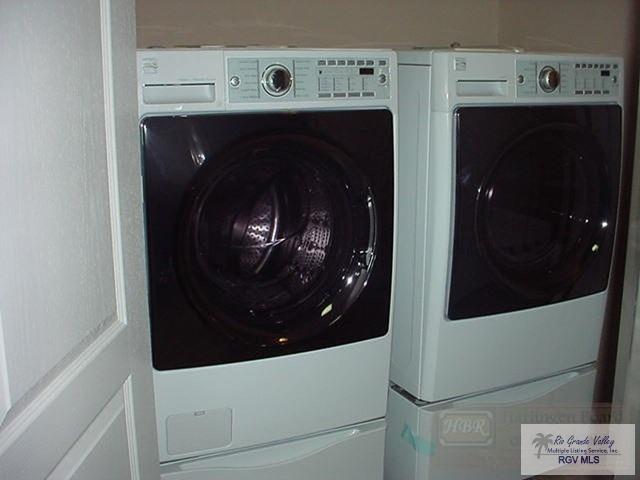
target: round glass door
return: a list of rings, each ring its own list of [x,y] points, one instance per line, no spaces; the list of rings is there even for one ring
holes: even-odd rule
[[[589,132],[571,124],[550,124],[527,132],[509,145],[484,177],[477,194],[475,218],[475,233],[479,250],[497,274],[508,286],[530,298],[562,296],[581,276],[592,260],[598,256],[602,241],[614,222],[603,152],[597,141]]]
[[[374,199],[366,181],[343,151],[321,140],[309,136],[284,134],[263,136],[241,142],[204,167],[199,173],[184,206],[177,255],[179,276],[188,297],[204,319],[236,338],[264,346],[291,344],[312,337],[337,322],[365,287],[375,258],[376,236],[376,212]]]

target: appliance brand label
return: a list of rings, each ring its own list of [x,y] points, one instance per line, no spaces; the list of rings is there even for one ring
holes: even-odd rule
[[[143,58],[142,61],[142,65],[143,73],[146,74],[156,74],[158,71],[158,63],[157,58]]]
[[[467,69],[467,62],[466,58],[462,57],[456,57],[454,61],[454,70],[457,71],[466,71]]]

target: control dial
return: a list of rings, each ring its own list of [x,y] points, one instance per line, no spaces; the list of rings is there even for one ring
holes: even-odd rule
[[[285,95],[291,88],[293,81],[291,73],[285,66],[278,64],[273,64],[265,69],[262,76],[262,85],[265,91],[271,96],[278,97]]]
[[[541,69],[539,76],[539,84],[542,90],[547,93],[550,93],[556,90],[560,82],[560,78],[559,74],[557,70],[550,66],[546,66]]]

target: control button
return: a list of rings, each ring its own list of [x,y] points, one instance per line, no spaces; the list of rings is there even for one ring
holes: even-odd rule
[[[538,80],[539,80],[539,84],[542,90],[547,93],[550,93],[556,90],[559,85],[560,79],[559,73],[552,66],[546,66],[541,69]]]
[[[589,95],[593,93],[591,90],[585,90],[584,93],[585,95]]]
[[[357,60],[357,66],[363,66],[365,65],[365,61],[363,60]]]
[[[583,63],[581,66],[581,68],[587,68],[587,65]]]
[[[359,77],[351,77],[348,82],[349,84],[349,90],[352,91],[358,91],[363,89],[363,79]]]
[[[372,60],[366,60],[366,65],[368,66],[372,66],[374,65],[374,61]]]
[[[523,85],[525,83],[525,79],[524,75],[521,74],[517,76],[517,82],[518,84]]]
[[[320,98],[330,98],[331,96],[331,94],[329,93],[319,93],[318,96]]]
[[[387,76],[385,74],[382,74],[378,75],[378,83],[382,85],[386,84],[387,80]]]
[[[608,90],[603,90],[603,94],[605,95],[609,95],[610,93],[610,91]]]
[[[348,97],[359,97],[361,96],[360,92],[349,92],[348,95]]]
[[[328,66],[336,66],[336,60],[328,60]]]
[[[336,77],[334,80],[334,90],[340,92],[347,91],[348,89],[348,79],[345,77]]]
[[[362,92],[362,97],[374,97],[375,95],[375,93],[373,92]]]
[[[612,83],[615,84],[618,82],[618,77],[614,75],[611,79]]]
[[[594,90],[594,94],[600,94],[602,93],[601,90]]]
[[[584,77],[583,82],[583,88],[585,92],[589,90],[590,91],[596,88],[595,79],[593,75],[588,75]]]
[[[602,77],[596,72],[594,72],[594,77],[592,80],[591,86],[595,93],[599,93],[603,89],[604,85],[603,77]]]
[[[320,66],[326,66],[326,61],[324,60],[318,60],[317,65]]]
[[[593,64],[588,64],[587,68],[593,68]]]
[[[578,63],[576,65],[575,63],[575,68],[578,69],[582,66]]]
[[[333,78],[329,77],[320,77],[318,81],[318,85],[319,91],[324,92],[333,90]]]
[[[342,92],[340,93],[335,93],[334,92],[333,97],[338,98],[344,98],[346,97],[346,93]]]
[[[606,69],[610,69],[611,68],[611,64],[606,64],[605,67]]]
[[[337,63],[338,66],[344,66],[346,65],[346,61],[344,60],[338,60]]]
[[[262,76],[262,85],[264,90],[270,95],[276,97],[280,97],[286,94],[291,88],[293,81],[291,73],[284,65],[274,64],[266,68]]]
[[[348,66],[355,66],[355,60],[348,60],[347,63]]]
[[[239,86],[241,82],[239,77],[237,76],[232,76],[229,81],[230,85],[233,87],[237,87]]]
[[[575,93],[577,95],[582,95],[584,92],[581,90],[576,90]]]
[[[381,66],[386,66],[387,64],[387,60],[379,60],[378,65]]]

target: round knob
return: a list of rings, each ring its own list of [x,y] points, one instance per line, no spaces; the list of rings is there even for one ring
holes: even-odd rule
[[[237,76],[232,76],[229,81],[231,86],[234,87],[238,87],[240,84],[240,78]]]
[[[560,81],[559,73],[554,68],[549,66],[546,66],[541,69],[539,76],[539,84],[542,90],[547,93],[550,93],[557,89]]]
[[[264,89],[269,95],[277,97],[285,95],[291,88],[293,81],[291,73],[284,65],[275,64],[266,68],[262,77],[262,84]]]

